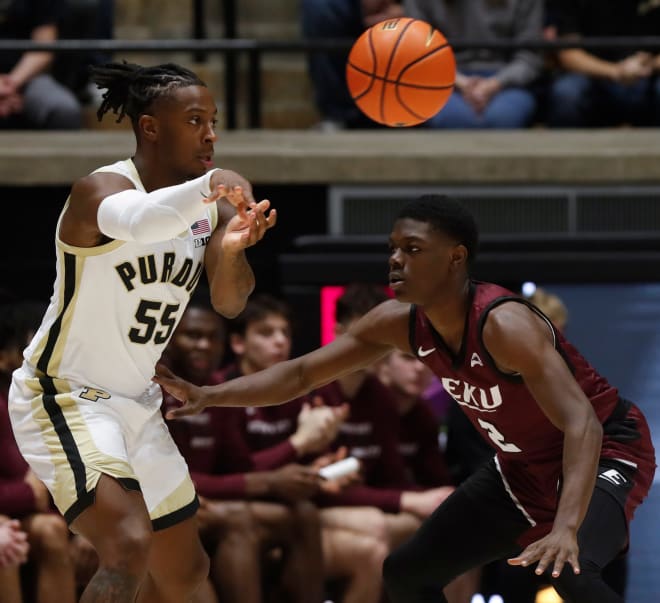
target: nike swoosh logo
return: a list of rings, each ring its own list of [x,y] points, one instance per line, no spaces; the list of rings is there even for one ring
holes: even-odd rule
[[[436,348],[435,347],[428,349],[424,350],[421,346],[419,346],[417,352],[419,357],[425,357],[434,352]]]

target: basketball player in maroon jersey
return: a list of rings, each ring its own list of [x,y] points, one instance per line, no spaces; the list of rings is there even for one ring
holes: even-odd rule
[[[477,249],[478,231],[473,216],[457,202],[434,194],[408,203],[399,213],[390,236],[390,285],[397,298],[377,306],[331,344],[253,375],[218,386],[200,388],[183,381],[162,367],[156,380],[185,404],[171,415],[193,414],[210,405],[240,406],[278,404],[298,396],[312,388],[370,364],[394,348],[414,354],[432,369],[484,438],[498,450],[491,462],[469,478],[428,518],[412,538],[389,555],[383,567],[387,591],[393,603],[424,603],[446,601],[441,588],[467,569],[506,556],[511,564],[527,566],[535,563],[537,575],[549,570],[553,584],[563,598],[574,603],[611,603],[624,601],[601,580],[602,567],[628,549],[628,526],[634,511],[648,493],[655,470],[655,454],[646,420],[636,405],[624,399],[577,351],[541,312],[516,294],[493,284],[472,281],[469,270]]]

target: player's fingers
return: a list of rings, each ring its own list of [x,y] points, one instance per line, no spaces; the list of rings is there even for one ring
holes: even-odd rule
[[[579,562],[577,553],[575,552],[571,552],[568,557],[568,561],[572,568],[575,575],[581,574],[581,570]]]
[[[511,558],[507,560],[508,564],[514,566],[521,566],[526,567],[535,560],[538,559],[538,556],[534,556],[533,551],[530,545],[521,552],[518,556]]]
[[[165,364],[161,363],[157,363],[155,369],[157,377],[162,378],[167,378],[173,380],[177,377]]]
[[[542,575],[548,567],[553,560],[554,556],[550,551],[546,551],[540,559],[536,567],[535,572],[536,575]]]
[[[252,209],[258,221],[259,225],[265,224],[267,220],[266,213],[270,206],[270,200],[264,199],[254,206]]]
[[[276,225],[277,219],[277,213],[276,209],[271,209],[266,218],[267,228],[269,229]]]
[[[253,191],[248,187],[242,187],[242,193],[244,198],[246,202],[250,207],[254,207],[257,204],[253,195]]]
[[[189,415],[194,413],[189,409],[188,404],[184,404],[180,407],[168,410],[166,414],[166,418],[171,420],[175,420]]]
[[[163,388],[169,393],[181,401],[184,391],[177,383],[176,380],[167,377],[163,377],[156,375],[152,377],[152,381]]]
[[[561,573],[562,572],[567,559],[567,555],[563,551],[559,551],[555,558],[553,567],[552,572],[552,578],[558,578]]]
[[[244,203],[247,207],[252,208],[256,207],[258,205],[255,200],[252,192],[251,188],[240,185],[237,185],[232,188],[231,194],[233,199],[236,204]]]
[[[243,188],[239,185],[229,187],[223,184],[219,184],[217,189],[220,198],[226,198],[232,206],[237,207],[242,204],[249,205],[243,193]]]

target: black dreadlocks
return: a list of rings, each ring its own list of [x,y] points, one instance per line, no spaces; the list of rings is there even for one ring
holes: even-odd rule
[[[117,122],[121,121],[126,114],[135,125],[140,114],[145,113],[155,99],[169,94],[176,89],[188,86],[207,86],[194,72],[176,64],[168,63],[149,67],[145,67],[124,61],[120,63],[108,63],[90,68],[92,82],[96,84],[99,89],[105,89],[102,102],[97,112],[98,121],[101,121],[104,114],[111,110],[118,115]]]

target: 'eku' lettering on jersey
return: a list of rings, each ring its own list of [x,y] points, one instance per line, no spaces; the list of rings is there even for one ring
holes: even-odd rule
[[[502,398],[499,385],[495,385],[487,389],[480,388],[462,380],[443,377],[441,379],[443,387],[452,397],[457,402],[462,405],[481,412],[494,412],[498,407],[502,405]]]

